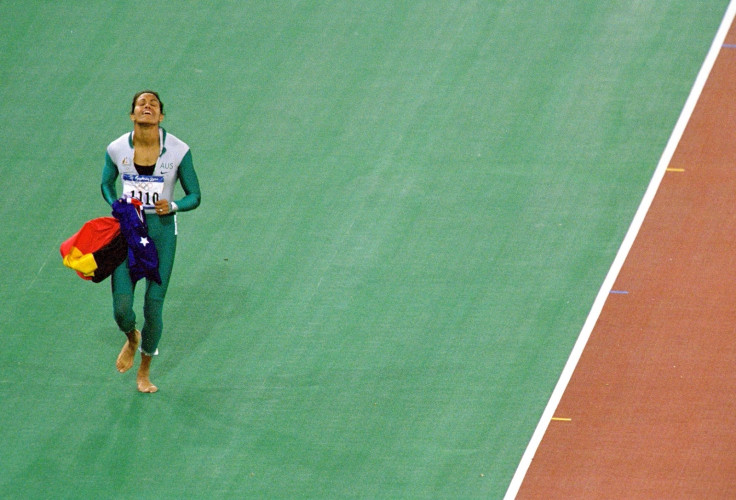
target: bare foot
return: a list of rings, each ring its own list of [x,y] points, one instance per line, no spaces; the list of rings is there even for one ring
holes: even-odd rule
[[[123,373],[130,369],[133,365],[136,351],[140,342],[141,336],[140,332],[136,329],[131,332],[126,333],[127,339],[118,356],[116,362],[116,367],[120,373]]]
[[[137,376],[137,386],[139,391],[145,393],[155,393],[158,389],[150,380],[150,366],[152,357],[145,354],[141,354],[141,362]]]
[[[155,385],[151,383],[148,377],[144,377],[138,376],[137,380],[137,384],[139,392],[146,393],[155,393],[159,389]]]

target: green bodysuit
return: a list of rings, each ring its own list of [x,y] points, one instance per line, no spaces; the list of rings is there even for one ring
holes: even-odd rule
[[[116,181],[118,177],[122,179],[124,194],[132,195],[144,202],[144,211],[149,233],[158,251],[161,285],[147,278],[144,306],[144,322],[141,331],[141,351],[148,355],[156,355],[163,328],[163,304],[174,262],[177,233],[176,213],[195,209],[200,203],[201,197],[199,184],[189,147],[183,142],[160,127],[159,132],[160,154],[150,178],[151,182],[136,184],[132,181],[140,175],[134,164],[133,133],[128,133],[113,141],[107,148],[101,186],[103,198],[111,205],[117,200]],[[131,280],[126,260],[112,274],[113,313],[116,323],[123,332],[129,332],[136,328],[136,316],[133,309],[134,295],[134,286]],[[156,214],[151,204],[159,197],[170,201],[175,213],[162,216]],[[179,180],[185,194],[180,200],[173,200],[174,186]]]

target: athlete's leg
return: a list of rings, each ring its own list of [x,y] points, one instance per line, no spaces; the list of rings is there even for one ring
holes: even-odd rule
[[[152,216],[147,216],[149,233],[156,245],[159,263],[159,272],[161,279],[161,285],[147,279],[144,306],[144,323],[142,331],[142,338],[141,351],[146,354],[155,355],[163,330],[163,305],[173,267],[176,249],[176,238],[174,220],[173,216],[164,217]]]
[[[152,356],[141,353],[141,362],[137,376],[137,387],[140,392],[149,393],[155,393],[158,389],[150,380],[150,367]]]
[[[132,367],[136,351],[140,342],[141,334],[135,328],[136,317],[133,310],[134,288],[130,277],[126,259],[121,265],[116,268],[111,277],[113,302],[113,311],[115,320],[120,329],[125,333],[127,339],[120,352],[116,360],[116,367],[121,373],[126,371]]]
[[[134,362],[136,352],[140,343],[141,333],[136,329],[125,333],[127,338],[127,339],[120,352],[116,360],[116,367],[120,373],[124,373],[131,368]]]
[[[142,392],[156,392],[157,388],[150,381],[150,365],[153,357],[156,353],[163,329],[163,305],[173,267],[176,247],[175,216],[160,217],[156,216],[147,216],[149,234],[156,245],[159,263],[160,285],[148,279],[144,303],[144,325],[142,330],[141,355],[141,363],[138,373],[138,389]]]
[[[126,258],[126,260],[115,269],[111,276],[112,293],[113,301],[113,312],[116,323],[123,332],[128,332],[135,328],[136,318],[133,308],[134,292],[134,287],[131,280]]]

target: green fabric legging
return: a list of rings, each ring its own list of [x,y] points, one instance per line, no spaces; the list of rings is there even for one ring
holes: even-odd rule
[[[141,331],[141,351],[148,355],[155,355],[163,330],[163,304],[173,266],[176,248],[176,228],[175,215],[161,216],[153,214],[145,214],[149,235],[154,242],[157,249],[159,262],[159,271],[162,283],[160,285],[147,278],[144,305],[144,322]],[[116,268],[111,277],[114,318],[119,328],[124,332],[131,332],[136,326],[136,316],[133,308],[135,286],[132,282],[126,261]]]

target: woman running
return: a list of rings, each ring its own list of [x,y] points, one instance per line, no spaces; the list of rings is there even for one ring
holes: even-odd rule
[[[153,393],[159,389],[150,381],[150,367],[153,356],[158,354],[158,345],[163,329],[162,313],[164,300],[174,262],[177,233],[176,213],[195,209],[200,203],[200,189],[189,146],[160,127],[164,114],[163,104],[157,92],[145,90],[134,95],[130,115],[134,130],[123,135],[107,146],[101,186],[103,198],[111,205],[117,200],[116,180],[121,177],[123,194],[139,199],[142,203],[149,236],[155,244],[158,253],[160,284],[151,279],[146,279],[143,328],[136,330],[136,316],[133,310],[135,284],[130,276],[127,260],[115,269],[111,277],[114,317],[118,326],[125,334],[127,339],[116,361],[116,367],[121,373],[131,369],[137,349],[141,351],[141,361],[137,376],[137,387],[140,392]],[[173,201],[174,187],[179,180],[185,194],[180,200]]]

